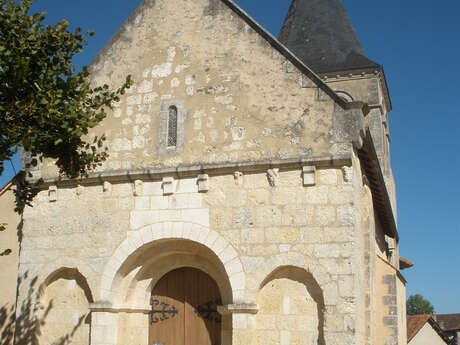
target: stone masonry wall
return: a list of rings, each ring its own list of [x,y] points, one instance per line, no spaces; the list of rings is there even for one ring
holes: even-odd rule
[[[229,276],[233,291],[233,302],[256,304],[264,280],[279,267],[298,267],[310,273],[319,286],[324,299],[324,338],[326,344],[352,344],[355,338],[355,323],[362,320],[356,308],[356,303],[360,299],[356,264],[360,255],[354,244],[360,230],[355,225],[356,211],[354,207],[350,168],[320,168],[312,176],[316,181],[314,186],[305,186],[301,169],[273,170],[249,174],[235,173],[210,176],[205,184],[198,178],[165,178],[160,181],[136,181],[132,183],[111,184],[107,182],[102,185],[50,189],[39,193],[33,208],[27,208],[24,214],[24,236],[20,270],[42,281],[53,272],[63,267],[77,269],[86,279],[96,301],[116,303],[105,293],[106,272],[117,254],[123,248],[127,238],[138,236],[146,242],[154,242],[155,232],[145,235],[144,229],[151,224],[185,224],[174,234],[161,236],[178,238],[187,237],[185,225],[189,223],[210,231],[202,241],[219,256],[227,271],[232,262],[240,263]],[[247,332],[263,326],[244,314],[235,314],[233,318],[233,342],[243,344]],[[96,344],[106,326],[94,326],[92,339]],[[146,260],[126,252],[126,257],[140,267]],[[117,274],[126,280],[136,274],[119,270]],[[27,285],[23,284],[20,290],[21,298],[26,295]],[[93,312],[94,320],[103,319]],[[129,303],[122,298],[117,303]],[[122,344],[123,339],[113,341]],[[147,252],[151,257],[155,252]],[[139,339],[142,344],[147,339]]]
[[[340,131],[332,131],[334,102],[253,29],[239,16],[219,0],[146,0],[103,51],[92,65],[92,77],[95,84],[120,85],[128,74],[132,75],[135,83],[111,114],[91,134],[106,134],[110,157],[100,171],[112,171],[172,168],[181,165],[241,163],[268,160],[312,158],[341,154],[349,148]],[[170,104],[179,108],[178,146],[174,149],[165,148],[165,112]],[[35,174],[46,179],[56,177],[55,168],[51,162],[45,162]]]

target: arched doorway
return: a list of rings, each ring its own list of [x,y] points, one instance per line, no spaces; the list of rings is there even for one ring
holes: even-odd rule
[[[162,277],[152,290],[151,300],[152,310],[149,320],[150,324],[149,331],[149,345],[221,345],[221,318],[217,311],[217,306],[221,304],[221,296],[216,282],[208,275],[199,269],[185,267],[171,271]]]

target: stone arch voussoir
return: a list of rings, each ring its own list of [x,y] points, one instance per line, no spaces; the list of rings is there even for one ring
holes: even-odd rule
[[[243,294],[245,287],[245,276],[240,258],[236,250],[226,239],[216,232],[202,225],[189,222],[160,222],[145,226],[135,231],[131,231],[126,238],[115,251],[105,266],[101,279],[99,298],[101,302],[105,302],[114,303],[114,296],[118,293],[117,288],[114,283],[116,280],[121,268],[128,258],[143,247],[157,241],[166,240],[185,240],[197,243],[205,247],[214,253],[220,261],[223,266],[228,277],[234,300]]]
[[[303,269],[311,274],[323,290],[330,284],[331,280],[330,274],[327,271],[322,265],[316,264],[308,257],[300,253],[294,252],[289,253],[284,253],[274,256],[265,262],[260,268],[258,276],[258,284],[259,288],[262,286],[264,281],[268,277],[280,267],[289,267],[287,266],[297,267]]]

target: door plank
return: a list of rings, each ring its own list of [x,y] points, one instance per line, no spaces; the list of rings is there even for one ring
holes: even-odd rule
[[[204,272],[193,268],[182,268],[170,272],[159,280],[152,292],[152,300],[156,301],[154,306],[157,311],[153,316],[157,322],[151,323],[149,334],[149,345],[157,344],[168,345],[221,345],[221,319],[216,307],[222,303],[218,287],[214,280]],[[178,314],[172,315],[172,307],[176,310]]]
[[[154,306],[157,311],[164,310],[171,313],[165,313],[157,312],[151,316],[155,317],[157,322],[150,324],[149,339],[149,345],[157,344],[170,345],[184,345],[185,334],[184,331],[184,302],[185,286],[183,283],[183,274],[177,270],[169,273],[159,280],[152,293],[152,300],[159,302]],[[177,314],[173,315],[173,308],[177,309]]]

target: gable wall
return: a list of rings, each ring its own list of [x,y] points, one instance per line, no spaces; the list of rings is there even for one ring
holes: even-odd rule
[[[446,344],[443,340],[439,335],[428,322],[427,322],[408,344],[411,345],[444,345]]]
[[[136,83],[111,114],[94,132],[105,133],[108,139],[110,159],[100,170],[110,171],[183,166],[202,164],[221,164],[235,162],[270,160],[290,158],[294,159],[329,156],[339,150],[331,135],[334,102],[305,77],[236,14],[219,0],[184,1],[180,0],[149,0],[142,5],[92,65],[92,76],[95,84],[107,83],[114,86],[120,85],[129,73]],[[186,115],[182,131],[185,142],[178,152],[167,154],[162,153],[158,141],[159,136],[166,136],[158,118],[161,109],[174,100],[183,104]],[[40,174],[47,179],[55,175],[53,164],[44,164]]]

